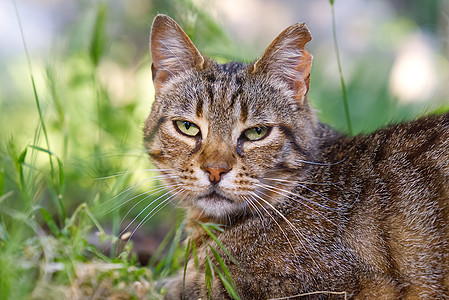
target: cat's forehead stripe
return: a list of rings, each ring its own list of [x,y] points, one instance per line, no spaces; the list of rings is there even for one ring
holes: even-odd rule
[[[235,81],[234,85],[236,86],[236,91],[234,92],[233,93],[231,97],[231,102],[229,106],[232,107],[233,107],[238,97],[242,94],[243,90],[243,84],[242,86],[243,81],[239,76],[235,76]]]
[[[202,97],[198,97],[198,100],[196,108],[196,114],[198,118],[201,118],[203,113],[203,101]]]
[[[204,114],[204,110],[209,110],[209,113],[213,111],[223,113],[226,111],[228,116],[231,111],[240,111],[240,118],[242,122],[246,121],[249,113],[247,104],[242,100],[244,77],[241,71],[245,68],[245,65],[240,63],[230,62],[232,63],[220,64],[215,64],[213,67],[201,75],[204,86],[204,92],[203,97],[198,97],[196,105],[196,113],[197,117],[202,117]]]
[[[240,111],[240,119],[242,123],[245,123],[247,121],[249,112],[248,110],[248,106],[246,101],[240,101],[240,106],[241,104]]]

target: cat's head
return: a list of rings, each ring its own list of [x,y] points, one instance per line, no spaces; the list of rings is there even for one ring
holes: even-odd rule
[[[151,113],[145,124],[145,145],[153,162],[165,176],[164,183],[189,211],[193,216],[217,221],[246,212],[256,212],[288,196],[289,185],[298,180],[307,172],[307,161],[312,161],[317,148],[315,133],[319,124],[305,97],[309,87],[309,80],[312,57],[303,47],[311,40],[310,32],[304,24],[296,24],[283,31],[271,44],[258,60],[248,65],[233,63],[220,65],[205,57],[197,50],[189,38],[172,19],[164,15],[159,15],[154,19],[150,40],[150,46],[153,60],[152,71],[156,94]]]

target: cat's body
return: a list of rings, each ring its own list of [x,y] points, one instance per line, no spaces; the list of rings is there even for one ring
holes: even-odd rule
[[[210,244],[220,251],[242,299],[261,299],[307,295],[312,298],[399,299],[449,299],[449,115],[423,118],[410,123],[391,126],[367,136],[343,137],[318,122],[305,97],[308,87],[311,57],[303,48],[311,37],[304,25],[294,25],[280,34],[258,61],[250,65],[234,64],[219,65],[203,57],[173,20],[159,15],[154,22],[151,41],[156,99],[145,129],[145,144],[154,162],[166,176],[165,184],[180,199],[187,210],[198,247],[199,269],[189,261],[184,288],[183,275],[170,281],[166,298],[206,299],[204,260]],[[214,222],[224,225],[222,233],[216,235],[238,264],[234,263],[199,226],[195,226],[195,221]],[[221,299],[230,297],[217,275],[213,282],[210,298]]]

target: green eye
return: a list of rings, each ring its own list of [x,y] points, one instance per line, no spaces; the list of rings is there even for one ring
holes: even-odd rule
[[[252,141],[256,141],[261,139],[266,136],[270,128],[263,126],[259,127],[256,127],[250,128],[244,131],[244,135],[247,136],[245,137]]]
[[[196,125],[188,121],[177,120],[175,123],[176,127],[184,134],[192,137],[197,136],[200,131],[199,127]]]

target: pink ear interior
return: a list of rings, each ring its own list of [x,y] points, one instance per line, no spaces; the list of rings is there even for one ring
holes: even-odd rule
[[[152,64],[153,80],[157,90],[169,79],[193,68],[203,68],[204,58],[196,48],[188,36],[173,19],[165,15],[158,15],[153,22],[150,40],[150,48],[153,62]]]
[[[263,73],[275,76],[286,82],[290,87],[294,94],[296,100],[301,101],[307,93],[309,88],[310,73],[312,62],[312,55],[304,49],[305,45],[312,39],[311,35],[305,24],[296,24],[289,27],[282,32],[278,36],[265,51],[259,60],[254,63],[252,73]]]

